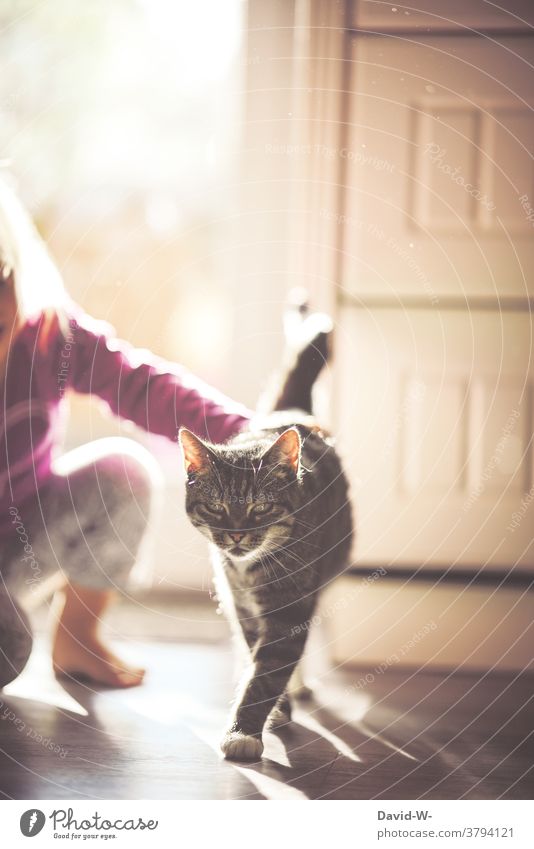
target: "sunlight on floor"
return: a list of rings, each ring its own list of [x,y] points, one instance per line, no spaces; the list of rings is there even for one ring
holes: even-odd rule
[[[21,675],[14,681],[3,688],[3,692],[8,696],[31,700],[55,707],[83,716],[88,716],[88,712],[66,691],[52,673],[50,657],[44,645],[37,645],[32,652],[29,662]],[[50,667],[50,675],[41,674],[46,667]],[[40,683],[36,688],[36,681]]]
[[[370,739],[378,740],[381,744],[401,755],[413,761],[417,762],[417,758],[412,755],[385,738],[384,735],[374,731],[367,726],[362,722],[360,722],[355,725],[362,733]]]
[[[483,734],[493,741],[495,729],[509,716],[508,702],[464,739],[457,739],[466,710],[443,720],[443,691],[429,699],[427,693],[436,689],[435,676],[419,676],[419,681],[399,672],[361,693],[350,689],[351,674],[333,670],[316,681],[313,696],[294,705],[294,722],[265,733],[263,758],[250,764],[225,761],[219,749],[234,693],[230,644],[213,645],[155,642],[127,646],[149,670],[144,686],[130,690],[96,690],[87,685],[57,682],[53,677],[46,642],[36,639],[36,650],[25,673],[7,688],[5,703],[11,712],[0,725],[0,743],[6,766],[0,772],[0,792],[9,798],[26,799],[100,798],[239,799],[244,800],[367,799],[393,793],[392,798],[459,798],[502,793],[503,786],[511,787],[513,797],[528,798],[528,771],[532,762],[527,747],[513,763],[506,745],[478,752]],[[484,684],[481,696],[470,704],[474,713],[486,707],[496,683]],[[525,704],[531,693],[531,683],[522,681],[514,697]],[[465,678],[450,684],[449,703],[465,690]],[[514,744],[522,747],[528,720],[518,727]],[[477,786],[476,775],[491,783],[489,790]],[[401,691],[402,682],[407,681],[403,697],[391,697]],[[424,710],[411,708],[413,702],[424,703]]]
[[[250,781],[266,799],[273,801],[294,800],[307,800],[309,797],[303,792],[283,781],[280,781],[253,768],[238,765],[234,765],[234,768]]]
[[[298,709],[294,711],[294,720],[304,727],[322,737],[334,747],[339,753],[353,761],[357,762],[361,762],[361,758],[353,752],[349,745],[334,733],[325,728],[322,724],[311,715],[303,710]]]
[[[340,692],[339,688],[334,688],[327,686],[322,686],[320,692],[321,700],[328,709],[339,719],[339,727],[335,730],[342,734],[343,728],[358,730],[362,735],[370,740],[376,740],[386,747],[411,760],[418,761],[415,757],[386,738],[383,734],[376,732],[367,725],[364,720],[372,708],[372,700],[365,694],[360,692],[357,694]]]

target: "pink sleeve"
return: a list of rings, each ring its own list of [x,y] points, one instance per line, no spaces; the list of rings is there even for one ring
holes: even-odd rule
[[[147,350],[136,349],[115,337],[113,329],[107,323],[95,321],[77,308],[69,316],[69,330],[61,334],[61,348],[56,350],[59,360],[59,370],[66,373],[64,389],[71,388],[81,393],[94,395],[106,402],[113,413],[136,424],[147,431],[176,440],[179,427],[185,426],[199,436],[215,443],[223,442],[243,429],[254,414],[245,407],[233,401],[180,366],[157,357]]]

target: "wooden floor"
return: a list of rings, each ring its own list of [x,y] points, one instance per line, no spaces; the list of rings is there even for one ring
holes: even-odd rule
[[[412,674],[390,669],[362,687],[362,670],[331,674],[320,683],[314,700],[296,710],[295,721],[277,735],[268,734],[264,759],[259,763],[247,765],[223,762],[217,748],[232,690],[232,651],[226,642],[214,645],[148,641],[125,647],[151,669],[144,686],[135,690],[94,692],[79,684],[60,685],[51,676],[44,646],[38,646],[24,675],[0,694],[0,795],[12,799],[172,798],[177,799],[317,799],[532,798],[534,784],[532,677]]]

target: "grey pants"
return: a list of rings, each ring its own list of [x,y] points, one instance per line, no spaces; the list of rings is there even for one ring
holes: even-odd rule
[[[32,608],[32,601],[44,595],[52,577],[59,575],[74,584],[95,589],[125,589],[146,531],[153,493],[157,487],[159,472],[156,462],[147,450],[132,440],[115,437],[98,440],[66,453],[55,462],[52,476],[31,507],[13,505],[10,509],[11,531],[8,540],[2,543],[0,558],[0,688],[19,674],[29,656],[32,640],[25,608]]]

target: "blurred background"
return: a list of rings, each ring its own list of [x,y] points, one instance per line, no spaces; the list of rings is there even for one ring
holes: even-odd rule
[[[56,0],[39,3],[13,0],[0,8],[0,39],[4,72],[0,81],[0,151],[61,270],[70,293],[91,315],[108,320],[124,339],[186,365],[216,385],[231,390],[230,369],[235,327],[236,255],[228,248],[236,209],[236,174],[241,107],[239,90],[242,65],[244,5],[239,1],[190,3],[185,0],[123,0],[77,5]],[[209,575],[204,546],[190,531],[182,510],[183,484],[177,446],[138,432],[134,435],[158,454],[168,483],[167,513],[159,515],[150,558],[157,559],[155,582],[197,588],[205,585]],[[129,431],[129,426],[109,419],[96,402],[72,397],[67,447],[105,434]]]
[[[534,172],[532,168],[534,17],[530,2],[512,0],[505,9],[482,1],[427,2],[422,9],[361,0],[225,0],[120,0],[77,5],[61,0],[4,0],[0,8],[0,149],[63,274],[70,293],[93,315],[111,321],[123,338],[185,365],[243,402],[253,405],[282,352],[282,305],[291,286],[306,286],[316,307],[334,312],[337,323],[335,359],[317,394],[320,413],[338,435],[356,503],[358,535],[352,572],[324,600],[329,652],[340,662],[378,663],[409,642],[401,663],[439,667],[521,669],[531,665],[534,488],[532,362]],[[146,555],[154,569],[153,594],[206,596],[211,574],[204,546],[183,515],[183,483],[176,446],[136,432],[160,459],[167,487]],[[74,398],[66,446],[130,428],[105,416],[97,404]]]

